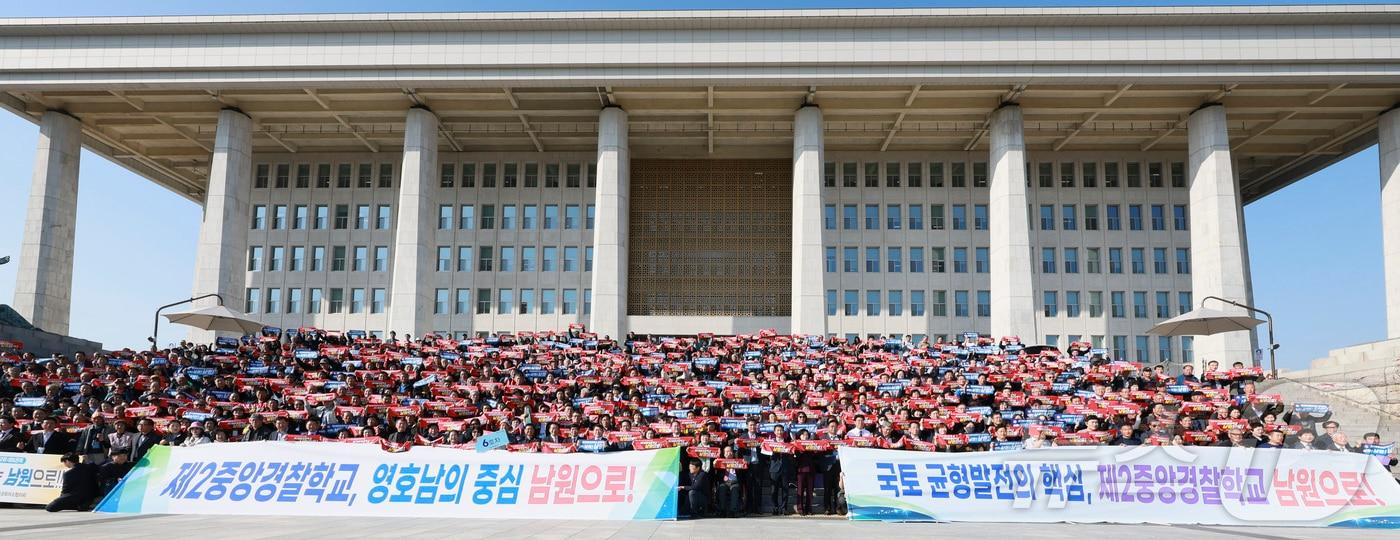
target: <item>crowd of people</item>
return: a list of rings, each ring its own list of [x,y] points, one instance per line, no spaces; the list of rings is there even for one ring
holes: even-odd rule
[[[766,331],[751,335],[672,338],[631,335],[620,341],[592,334],[577,325],[565,331],[475,337],[434,336],[376,338],[360,332],[267,329],[260,335],[153,351],[123,351],[38,358],[31,354],[0,354],[0,451],[63,454],[76,485],[49,510],[86,508],[156,445],[191,446],[241,441],[333,441],[379,444],[392,452],[416,445],[470,448],[485,434],[505,430],[513,452],[608,452],[683,446],[681,501],[688,516],[843,513],[837,445],[943,452],[993,451],[1073,445],[1210,445],[1374,453],[1388,466],[1396,463],[1374,432],[1352,442],[1324,404],[1284,404],[1279,396],[1257,392],[1261,369],[1207,362],[1199,375],[1188,365],[1169,375],[1167,367],[1112,360],[1107,352],[1078,341],[1064,350],[966,334],[951,342],[792,336]]]

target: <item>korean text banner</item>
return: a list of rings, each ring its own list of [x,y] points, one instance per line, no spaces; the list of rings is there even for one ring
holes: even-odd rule
[[[1293,526],[1335,526],[1400,528],[1400,486],[1374,457],[1354,453],[1321,451],[1142,446],[1138,447],[1073,447],[978,453],[934,453],[845,447],[839,449],[852,520],[1199,524]]]
[[[0,503],[37,504],[47,504],[60,495],[62,483],[62,474],[67,470],[62,464],[59,455],[12,453],[0,453]]]
[[[449,448],[417,447],[402,453],[387,453],[377,445],[307,442],[250,442],[152,449],[95,510],[100,512],[138,514],[164,513],[183,514],[450,517],[658,520],[676,518],[679,454],[676,448],[603,454],[530,454],[499,451],[484,453]]]

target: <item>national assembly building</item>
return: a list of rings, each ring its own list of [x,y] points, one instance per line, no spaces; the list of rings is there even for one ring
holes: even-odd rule
[[[1201,306],[1209,295],[1251,304],[1250,269],[1242,207],[1378,142],[1390,338],[1400,337],[1400,179],[1400,77],[1400,5],[1346,6],[452,13],[0,19],[0,106],[40,127],[14,308],[41,329],[62,334],[69,330],[80,149],[87,149],[204,207],[191,293],[214,294],[270,326],[456,335],[560,329],[579,322],[601,335],[777,332],[929,339],[971,331],[1055,346],[1086,340],[1122,359],[1148,362],[1253,361],[1255,346],[1245,331],[1193,339],[1148,334],[1154,324]]]

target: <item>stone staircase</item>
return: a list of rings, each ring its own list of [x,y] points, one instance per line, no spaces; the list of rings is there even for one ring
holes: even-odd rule
[[[1346,434],[1350,443],[1358,445],[1366,432],[1379,433],[1383,442],[1394,442],[1400,439],[1400,416],[1390,411],[1377,393],[1375,388],[1356,381],[1329,382],[1325,381],[1306,381],[1283,377],[1279,379],[1261,382],[1258,387],[1259,393],[1276,393],[1281,395],[1286,403],[1328,403],[1333,411],[1331,419],[1338,422],[1340,430]]]

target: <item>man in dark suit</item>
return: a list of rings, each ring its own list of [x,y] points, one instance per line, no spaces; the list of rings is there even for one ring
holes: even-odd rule
[[[153,421],[148,418],[142,418],[138,424],[138,432],[134,438],[131,450],[131,463],[138,463],[147,452],[161,441],[161,437],[155,430]]]
[[[711,480],[708,472],[703,470],[698,460],[691,460],[689,464],[689,483],[678,488],[686,495],[691,517],[696,518],[704,517],[709,501],[709,495],[711,484]]]
[[[99,467],[98,472],[98,479],[100,490],[99,494],[104,495],[111,491],[132,468],[134,464],[130,461],[128,453],[113,453],[110,460]]]
[[[13,418],[6,416],[0,418],[0,452],[24,452],[26,439],[25,434],[17,427]]]
[[[761,440],[757,421],[750,419],[747,423],[747,430],[737,438],[747,441],[752,447],[741,449],[736,448],[747,463],[748,468],[744,470],[742,476],[745,510],[747,514],[758,514],[761,510],[762,481],[766,474],[765,461],[757,442]]]
[[[795,509],[791,506],[792,496],[792,488],[796,479],[796,465],[794,457],[791,453],[774,451],[769,458],[768,473],[773,486],[771,500],[774,506],[773,515],[791,515]],[[786,443],[790,441],[783,426],[775,426],[773,441]]]
[[[45,508],[49,512],[58,512],[64,510],[71,510],[84,511],[98,493],[97,468],[94,464],[79,463],[79,456],[75,453],[66,453],[61,459],[63,465],[69,469],[63,473],[61,493],[59,497],[49,503]]]
[[[57,430],[58,424],[57,420],[53,418],[46,418],[42,423],[42,430],[36,433],[31,434],[28,445],[30,453],[61,455],[70,451],[72,441],[68,434]]]

